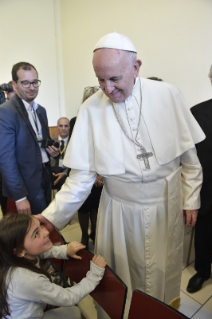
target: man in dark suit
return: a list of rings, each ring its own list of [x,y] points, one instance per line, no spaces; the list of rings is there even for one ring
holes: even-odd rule
[[[0,168],[3,178],[3,194],[16,202],[18,213],[32,214],[37,214],[47,207],[51,200],[51,171],[49,163],[49,155],[54,156],[58,156],[59,150],[53,146],[42,148],[42,140],[50,138],[49,133],[47,116],[45,109],[34,101],[38,93],[41,82],[38,78],[38,73],[34,66],[26,62],[21,62],[14,65],[12,71],[12,82],[16,95],[7,102],[0,106],[0,138],[1,142],[0,163]]]
[[[200,125],[206,136],[205,140],[196,145],[198,156],[203,169],[203,182],[200,195],[201,197],[201,206],[195,227],[195,269],[197,272],[189,281],[187,288],[188,293],[193,293],[201,289],[203,283],[211,277],[211,268],[212,246],[212,98],[195,106],[190,110]],[[209,75],[212,84],[212,66]]]
[[[3,196],[2,191],[2,177],[0,173],[0,204],[3,215],[6,215],[7,203],[7,197]],[[15,95],[15,93],[12,86],[12,81],[9,81],[8,84],[10,90],[9,91],[5,91],[6,99],[9,100]]]
[[[60,190],[65,181],[66,178],[70,171],[70,169],[63,166],[62,162],[65,155],[65,154],[69,139],[69,132],[70,130],[69,119],[65,117],[61,117],[57,122],[58,130],[59,135],[57,137],[53,137],[54,140],[59,142],[60,148],[60,152],[58,156],[54,158],[51,158],[51,163],[53,174],[53,188],[59,190]]]

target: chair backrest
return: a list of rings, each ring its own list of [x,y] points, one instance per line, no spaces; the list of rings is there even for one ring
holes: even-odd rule
[[[124,308],[126,300],[127,288],[120,278],[114,273],[110,267],[106,266],[105,273],[103,278],[98,286],[90,294],[94,299],[105,311],[109,315],[111,319],[119,319],[123,318]],[[82,260],[78,260],[71,258],[65,262],[65,267],[64,271],[65,275],[72,279],[76,283],[80,282],[86,275],[86,274],[90,269],[90,262],[93,256],[94,255],[86,250],[82,250],[77,253],[82,257]]]
[[[7,203],[6,214],[17,214],[17,210],[15,202],[11,199],[9,198],[7,198]]]
[[[145,319],[176,319],[189,318],[184,315],[180,313],[164,303],[136,289],[133,293],[128,319],[142,318]]]

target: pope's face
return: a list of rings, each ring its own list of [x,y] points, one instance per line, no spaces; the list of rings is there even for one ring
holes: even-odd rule
[[[99,49],[94,52],[93,63],[94,70],[99,82],[99,84],[104,93],[109,97],[111,101],[115,103],[119,103],[125,101],[129,97],[132,92],[136,77],[138,76],[140,65],[141,67],[141,61],[134,58],[132,58],[132,54],[126,51],[111,49]]]

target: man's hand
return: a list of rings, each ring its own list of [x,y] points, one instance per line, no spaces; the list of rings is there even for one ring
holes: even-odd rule
[[[43,215],[39,214],[37,215],[32,215],[37,218],[44,227],[50,232],[54,229],[54,225],[46,219]]]
[[[81,243],[74,241],[72,242],[70,242],[67,246],[67,255],[75,259],[83,259],[80,256],[76,255],[77,252],[82,249],[86,248],[86,246],[81,244]]]
[[[54,185],[56,185],[66,174],[62,172],[57,174],[53,173],[53,177],[54,176],[58,178],[54,181]]]
[[[56,157],[60,154],[59,153],[60,149],[55,147],[56,146],[48,146],[50,147],[46,148],[46,151],[51,155],[49,156]]]
[[[96,187],[100,187],[103,186],[104,182],[103,181],[103,177],[99,175],[98,174],[94,183]]]
[[[31,209],[29,201],[26,199],[21,200],[23,201],[16,202],[16,206],[17,208],[18,214],[31,214]]]
[[[195,226],[197,218],[198,212],[198,210],[185,210],[184,213],[185,211],[185,216],[186,226],[190,226],[190,224],[193,228]]]

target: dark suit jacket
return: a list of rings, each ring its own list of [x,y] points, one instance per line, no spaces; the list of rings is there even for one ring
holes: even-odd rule
[[[1,143],[0,160],[0,168],[3,178],[3,194],[8,197],[17,200],[26,196],[30,200],[36,196],[41,185],[42,175],[42,163],[41,152],[37,142],[35,133],[28,118],[28,114],[22,101],[16,94],[12,99],[0,106],[0,139]],[[39,106],[36,111],[38,115],[42,128],[43,139],[49,137],[48,122],[46,112],[43,107]]]
[[[201,193],[200,192],[201,198],[201,207],[199,211],[200,214],[206,214],[212,207],[212,99],[201,103],[191,108],[191,111],[194,116],[204,132],[206,136],[206,139],[196,145],[198,157],[203,168],[203,183]]]

